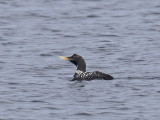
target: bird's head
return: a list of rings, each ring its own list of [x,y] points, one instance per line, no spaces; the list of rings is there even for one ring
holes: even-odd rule
[[[80,70],[85,72],[86,70],[86,64],[83,58],[84,57],[79,56],[81,55],[74,54],[73,55],[69,57],[59,56],[61,58],[65,60],[69,61],[75,65],[76,67],[77,65],[77,70]]]

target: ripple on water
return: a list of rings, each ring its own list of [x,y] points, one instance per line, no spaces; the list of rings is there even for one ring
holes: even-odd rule
[[[94,114],[82,112],[81,113],[77,113],[73,115],[84,116],[94,116]]]

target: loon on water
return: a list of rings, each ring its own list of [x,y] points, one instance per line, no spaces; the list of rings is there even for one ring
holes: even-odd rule
[[[74,54],[70,57],[65,57],[61,56],[59,57],[65,60],[69,61],[75,65],[76,67],[77,65],[77,69],[72,80],[74,81],[75,80],[88,80],[99,79],[110,80],[114,79],[111,75],[98,71],[90,72],[86,72],[86,64],[83,58],[84,57],[79,56],[81,55]]]

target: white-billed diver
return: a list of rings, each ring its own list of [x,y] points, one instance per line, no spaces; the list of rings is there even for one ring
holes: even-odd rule
[[[70,57],[65,57],[61,56],[59,57],[65,60],[69,61],[75,65],[76,67],[77,65],[77,69],[74,75],[72,80],[74,81],[75,80],[88,80],[99,79],[110,80],[114,79],[111,75],[98,71],[90,72],[86,72],[86,64],[84,59],[80,55],[74,54]]]

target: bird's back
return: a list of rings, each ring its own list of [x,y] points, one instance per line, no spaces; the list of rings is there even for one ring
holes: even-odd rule
[[[89,72],[78,71],[80,70],[76,71],[76,72],[72,80],[92,80],[97,79],[112,80],[113,78],[113,77],[105,73],[99,71]]]

